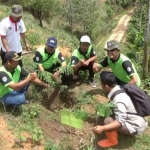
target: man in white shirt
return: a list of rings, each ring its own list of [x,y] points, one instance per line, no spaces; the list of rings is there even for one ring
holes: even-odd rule
[[[20,57],[22,52],[22,47],[20,41],[20,37],[21,37],[28,52],[30,49],[28,42],[27,42],[25,34],[26,30],[23,20],[21,19],[23,14],[23,10],[22,6],[18,5],[13,5],[11,9],[11,13],[10,16],[3,19],[0,24],[0,33],[2,45],[1,49],[1,53],[2,65],[6,62],[4,58],[5,54],[10,51],[15,51]],[[21,66],[22,66],[22,62],[20,59],[19,64]]]
[[[104,123],[104,125],[99,125],[93,128],[93,132],[100,134],[101,133],[104,131],[105,131],[107,139],[102,140],[98,142],[98,145],[101,147],[106,148],[114,146],[118,144],[118,136],[117,132],[118,132],[129,135],[134,135],[142,133],[147,127],[147,123],[144,119],[144,118],[138,115],[132,102],[132,101],[129,96],[125,93],[119,93],[121,94],[117,94],[113,99],[112,102],[115,106],[113,109],[114,115],[111,117],[105,118]],[[119,85],[117,85],[117,81],[115,76],[112,72],[104,71],[100,74],[100,76],[101,84],[104,91],[108,93],[108,98],[110,99],[113,94],[114,93],[119,90],[121,89]]]

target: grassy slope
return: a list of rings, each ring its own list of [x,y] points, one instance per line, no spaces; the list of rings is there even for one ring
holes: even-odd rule
[[[38,26],[38,22],[29,14],[25,14],[23,18],[25,22],[27,29],[27,36],[31,46],[33,46],[33,49],[35,49],[34,45],[35,46],[38,46],[45,43],[46,38],[52,35],[57,37],[59,40],[59,44],[64,47],[68,47],[68,46],[73,50],[78,43],[77,39],[76,38],[72,39],[69,34],[65,31],[60,29],[58,29],[59,19],[53,20],[52,18],[51,23],[49,26],[45,21],[44,24],[44,28],[42,29]],[[148,150],[149,148],[150,135],[149,134],[149,128],[142,136],[138,136],[136,139],[132,137],[129,138],[128,136],[120,135],[119,141],[119,145],[115,147],[115,149],[134,150]],[[32,112],[38,112],[38,108],[40,109],[41,114],[40,114],[42,117],[42,113],[47,114],[43,119],[56,120],[58,119],[58,117],[54,112],[50,112],[38,103],[38,105],[35,105],[36,98],[36,94],[32,97],[35,99],[30,105],[36,106],[35,110]],[[16,117],[14,117],[10,114],[5,114],[7,113],[3,112],[3,115],[8,119],[12,126],[16,128],[20,128],[25,125],[22,121],[22,117],[24,116]],[[8,12],[10,8],[2,5],[0,7],[0,18],[2,18],[8,15],[10,13]],[[25,65],[28,71],[33,69],[33,66],[28,64],[32,64],[32,56],[30,57],[25,57],[24,60]],[[101,44],[96,47],[100,48],[98,47],[102,48],[105,40],[103,40]],[[32,126],[29,126],[29,128],[32,128]],[[12,125],[12,122],[16,122],[14,123]],[[18,124],[21,122],[23,124]],[[25,111],[25,113],[27,112],[29,111]],[[28,109],[28,106],[24,106],[27,107]]]

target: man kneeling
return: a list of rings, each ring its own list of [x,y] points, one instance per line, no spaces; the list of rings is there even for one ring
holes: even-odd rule
[[[99,141],[98,144],[101,147],[106,148],[117,145],[118,144],[117,133],[118,132],[129,135],[134,135],[142,133],[146,128],[147,127],[147,123],[144,119],[143,117],[138,116],[134,106],[129,96],[125,93],[122,93],[118,94],[113,98],[112,103],[115,104],[116,108],[115,106],[113,110],[115,116],[107,118],[104,121],[104,125],[99,125],[93,128],[92,131],[99,134],[105,131],[107,139]],[[115,75],[111,72],[110,72],[105,71],[100,74],[100,79],[103,90],[108,93],[108,98],[111,99],[111,96],[117,91],[121,89],[119,85],[117,85],[117,81]]]
[[[20,105],[28,103],[28,102],[26,99],[25,94],[29,86],[30,82],[33,82],[46,88],[48,85],[37,78],[37,74],[35,72],[33,73],[27,73],[23,68],[18,65],[20,60],[22,59],[22,56],[19,56],[16,52],[12,51],[8,51],[10,52],[7,52],[4,58],[5,58],[6,62],[3,66],[0,67],[0,98],[4,103],[5,106],[13,106],[14,108],[20,106]]]

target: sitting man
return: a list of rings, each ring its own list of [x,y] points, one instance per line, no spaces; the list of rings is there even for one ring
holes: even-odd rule
[[[12,51],[10,51],[6,53],[4,58],[6,62],[5,62],[3,66],[0,67],[0,99],[5,102],[4,103],[5,106],[11,106],[16,107],[22,104],[28,103],[28,101],[26,99],[25,94],[29,86],[30,82],[33,82],[47,89],[48,85],[37,78],[37,74],[35,72],[33,73],[27,73],[23,68],[18,65],[20,60],[22,59],[22,56],[19,56],[16,52]],[[23,80],[19,81],[20,77]]]
[[[104,130],[107,138],[107,139],[97,142],[100,147],[106,148],[117,145],[118,143],[118,136],[117,132],[119,132],[128,135],[134,135],[142,133],[147,127],[147,123],[144,118],[137,115],[137,112],[130,97],[125,93],[119,93],[121,94],[117,94],[113,99],[112,102],[115,106],[113,109],[114,115],[111,117],[105,118],[104,123],[104,125],[99,125],[93,128],[92,131],[99,134],[102,133]],[[111,98],[115,92],[121,89],[119,85],[117,85],[117,81],[115,76],[112,72],[104,71],[100,74],[100,79],[103,90],[107,93],[108,93],[108,98],[111,99]]]
[[[107,42],[107,48],[104,49],[107,51],[107,55],[100,63],[100,64],[95,63],[94,66],[94,71],[96,72],[100,71],[103,67],[105,67],[109,66],[115,75],[117,79],[117,83],[122,86],[128,83],[131,84],[137,84],[135,85],[140,86],[141,81],[139,76],[134,66],[134,65],[130,59],[126,56],[121,53],[120,54],[120,49],[118,41],[114,40]]]
[[[96,87],[96,85],[94,81],[94,76],[93,67],[94,61],[95,61],[97,56],[96,55],[91,44],[91,40],[90,40],[89,36],[85,35],[81,37],[80,42],[80,47],[77,49],[73,51],[71,59],[71,65],[73,68],[74,74],[72,78],[74,80],[78,79],[79,77],[79,72],[80,70],[84,71],[85,70],[89,70],[89,82],[92,87]]]
[[[40,70],[41,71],[46,71],[52,73],[54,78],[57,79],[60,75],[60,67],[62,67],[66,66],[66,62],[63,56],[62,57],[62,53],[57,49],[57,39],[54,37],[49,37],[47,41],[46,46],[42,47],[38,49],[37,50],[33,59],[33,60],[36,64],[36,69]],[[62,82],[62,84],[69,86],[69,80],[68,76],[63,73],[61,78]]]

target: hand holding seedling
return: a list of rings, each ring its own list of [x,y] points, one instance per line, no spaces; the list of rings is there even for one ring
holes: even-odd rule
[[[36,72],[32,72],[31,74],[30,72],[30,80],[32,81],[36,79],[37,77],[37,73]]]
[[[94,127],[91,129],[92,131],[99,134],[103,132],[104,130],[104,126],[99,125]]]

